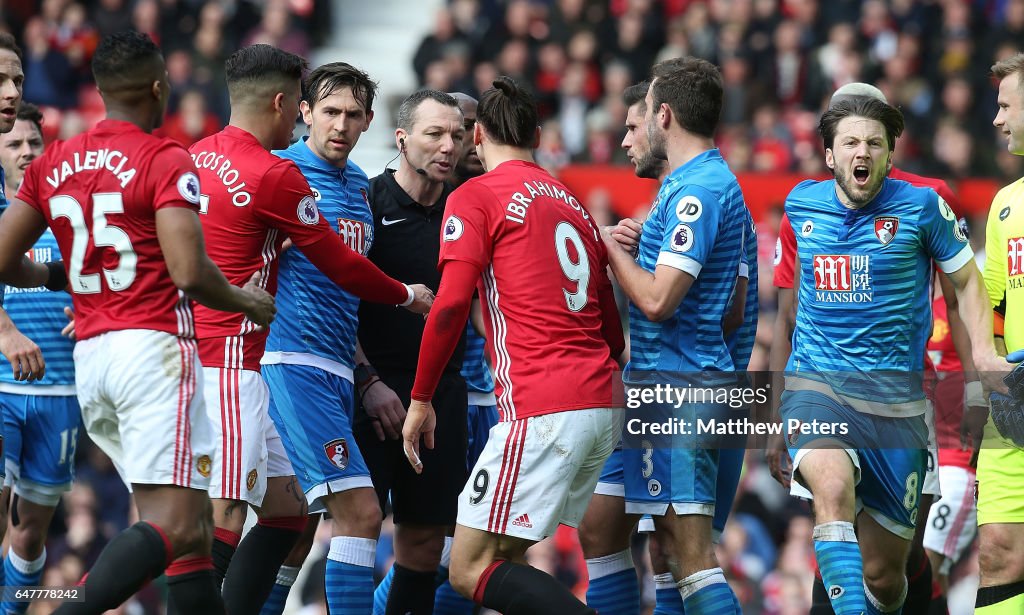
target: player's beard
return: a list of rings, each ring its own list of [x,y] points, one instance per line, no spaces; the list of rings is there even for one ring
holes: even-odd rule
[[[857,209],[869,203],[875,198],[880,191],[886,175],[884,166],[880,169],[871,166],[869,180],[863,187],[858,185],[853,178],[851,170],[836,166],[835,171],[835,181],[846,196],[848,201]]]
[[[640,156],[635,156],[633,160],[635,167],[635,175],[640,178],[653,179],[659,179],[661,168],[665,161],[654,157],[652,153],[649,151]]]
[[[653,122],[646,123],[649,148],[648,157],[663,160],[667,160],[667,136],[664,131],[660,130]]]

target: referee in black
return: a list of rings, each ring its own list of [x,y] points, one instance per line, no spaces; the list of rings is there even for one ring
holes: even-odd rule
[[[390,496],[395,527],[395,560],[391,590],[387,597],[387,615],[428,614],[433,612],[436,576],[448,527],[456,523],[458,498],[467,478],[467,389],[460,373],[465,342],[462,338],[443,374],[434,403],[437,414],[435,449],[421,451],[425,471],[417,476],[403,454],[401,431],[412,390],[425,321],[423,317],[392,307],[362,302],[359,309],[359,343],[354,377],[358,399],[354,433],[369,468],[383,512]],[[441,278],[437,268],[445,201],[454,188],[448,183],[463,149],[463,117],[456,98],[436,90],[421,90],[408,97],[399,108],[396,136],[399,153],[398,171],[389,170],[370,180],[368,198],[374,218],[373,244],[368,256],[382,271],[400,280],[419,280],[436,292]]]

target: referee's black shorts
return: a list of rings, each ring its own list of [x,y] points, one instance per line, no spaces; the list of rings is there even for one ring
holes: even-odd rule
[[[417,475],[405,457],[401,439],[380,441],[377,436],[367,415],[358,400],[355,425],[355,437],[369,469],[382,511],[386,513],[389,494],[394,523],[421,525],[454,525],[457,517],[458,498],[468,477],[467,458],[467,388],[462,376],[445,374],[441,379],[432,401],[437,419],[434,437],[434,449],[428,449],[421,444],[420,453],[424,473]],[[407,409],[415,376],[413,372],[379,370],[379,376],[387,386],[392,388]]]

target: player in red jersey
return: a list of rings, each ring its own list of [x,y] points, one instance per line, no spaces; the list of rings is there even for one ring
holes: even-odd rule
[[[0,278],[16,286],[70,287],[76,312],[76,379],[83,420],[91,438],[109,455],[133,491],[141,520],[109,543],[84,581],[85,602],[63,604],[59,613],[100,613],[118,606],[146,582],[166,571],[173,599],[185,613],[224,612],[213,578],[210,554],[212,529],[208,487],[213,449],[212,432],[203,407],[190,298],[214,309],[243,313],[258,326],[268,326],[275,312],[272,297],[259,287],[259,274],[244,288],[232,287],[206,254],[197,212],[201,187],[187,152],[173,141],[149,135],[162,121],[169,93],[166,69],[158,49],[146,35],[126,31],[103,39],[93,58],[93,73],[107,109],[107,118],[91,130],[68,141],[55,143],[29,167],[17,198],[0,221]],[[22,258],[48,224],[56,237],[67,267],[34,265]]]
[[[408,286],[385,275],[367,259],[352,250],[319,213],[313,191],[294,162],[271,154],[270,150],[287,148],[298,115],[304,59],[265,44],[238,50],[226,60],[226,75],[232,111],[228,128],[190,147],[204,191],[200,197],[200,216],[212,259],[231,281],[242,281],[259,271],[262,286],[273,294],[277,287],[277,258],[286,237],[335,283],[365,300],[406,306],[415,313],[426,313],[434,294],[423,285]],[[268,334],[243,316],[198,307],[196,317],[207,410],[215,429],[216,443],[210,493],[214,501],[216,533],[215,564],[224,578],[223,594],[227,611],[233,615],[259,614],[282,562],[306,524],[307,504],[268,412],[269,391],[259,372]],[[258,524],[239,542],[249,504],[257,509]],[[237,556],[232,556],[228,534],[237,546]]]
[[[917,530],[907,562],[908,593],[904,607],[905,612],[926,612],[933,597],[932,584],[932,569],[922,546],[926,523],[933,500],[940,492],[939,465],[935,431],[937,422],[933,408],[929,405],[929,460],[920,502]],[[794,272],[796,257],[796,243],[794,231],[788,217],[784,215],[781,221],[774,263],[774,283],[778,296],[778,315],[775,323],[770,362],[770,371],[779,373],[783,372],[790,353],[795,311]],[[969,373],[975,371],[971,359],[970,340],[965,327],[959,316],[955,291],[947,276],[937,275],[945,306],[950,306],[948,322],[952,340],[967,359],[962,369]],[[955,212],[960,209],[959,201],[944,180],[916,175],[891,166],[888,178],[905,181],[915,186],[932,188]],[[784,447],[780,449],[777,442],[766,453],[772,475],[788,489],[791,476],[791,463]],[[869,97],[887,102],[881,91],[869,84],[851,83],[837,90],[833,95],[830,104],[853,97]],[[820,577],[815,583],[814,615],[822,615],[833,611]],[[980,382],[974,381],[966,385],[967,401],[972,406],[986,406]],[[930,372],[935,369],[927,355],[924,361]],[[960,424],[958,419],[952,426],[958,430]],[[961,389],[960,400],[965,395]]]
[[[463,184],[448,199],[439,263],[442,273],[437,305],[426,326],[412,398],[403,430],[405,454],[417,472],[422,471],[418,440],[433,448],[434,412],[430,401],[442,370],[464,328],[476,286],[480,285],[490,355],[495,369],[497,404],[500,416],[461,496],[449,578],[456,590],[478,603],[507,615],[549,613],[564,615],[595,612],[578,601],[564,585],[542,572],[520,563],[527,547],[552,534],[560,522],[574,527],[580,522],[603,465],[618,440],[623,418],[621,409],[612,409],[615,360],[625,345],[607,271],[607,257],[597,225],[570,191],[533,162],[531,150],[538,138],[537,113],[532,97],[507,77],[501,77],[481,97],[473,136],[479,157],[488,172]]]
[[[965,380],[964,369],[957,350],[950,318],[952,314],[942,296],[933,301],[933,331],[927,347],[935,369],[936,380],[932,398],[935,408],[935,424],[938,449],[938,467],[941,495],[933,504],[929,512],[923,538],[923,544],[943,595],[948,591],[948,576],[951,566],[956,563],[973,540],[977,530],[977,514],[974,491],[976,477],[973,451],[961,445],[960,427],[965,407]]]

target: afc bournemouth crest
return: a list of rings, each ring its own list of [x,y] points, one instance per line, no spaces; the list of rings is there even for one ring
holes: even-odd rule
[[[324,446],[325,452],[329,460],[340,470],[345,470],[349,462],[349,453],[346,440],[342,437],[328,442]]]
[[[874,231],[877,238],[883,245],[887,245],[894,239],[899,227],[899,218],[894,216],[881,216],[875,218],[874,227]]]
[[[211,468],[211,458],[207,455],[204,454],[199,457],[196,462],[197,471],[204,477],[208,478],[210,476]]]

